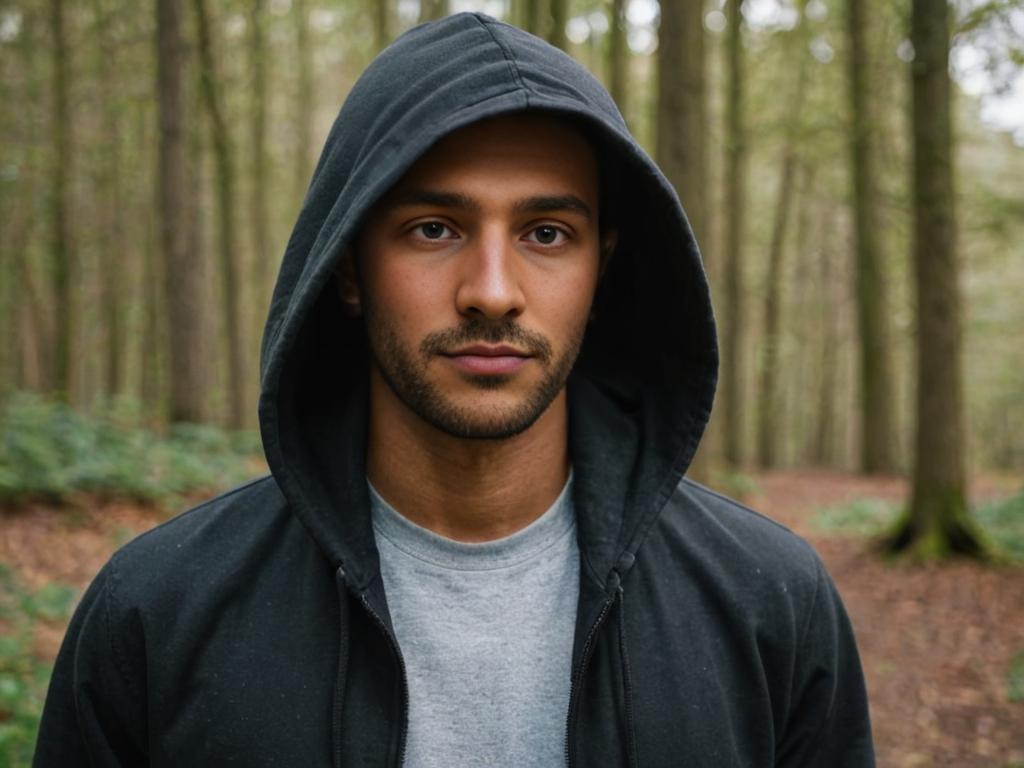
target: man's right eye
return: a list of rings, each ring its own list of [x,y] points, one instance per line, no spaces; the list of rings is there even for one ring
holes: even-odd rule
[[[450,238],[454,234],[448,226],[439,222],[426,222],[417,226],[416,229],[425,239],[432,240],[437,240]]]

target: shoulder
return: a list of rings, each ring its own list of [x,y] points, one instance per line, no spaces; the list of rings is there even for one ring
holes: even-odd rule
[[[712,555],[733,561],[740,566],[764,567],[769,570],[781,569],[793,573],[805,572],[809,576],[814,576],[819,570],[820,562],[812,547],[802,538],[784,526],[749,507],[684,477],[677,486],[667,502],[660,518],[662,535],[673,537],[683,536],[698,543]]]
[[[285,500],[272,476],[263,476],[225,492],[177,515],[166,522],[140,535],[115,552],[101,574],[106,578],[108,591],[116,590],[128,599],[141,597],[192,583],[198,578],[216,579],[220,575],[237,570],[253,557],[253,551],[268,550],[267,543],[281,538],[285,528],[295,527]]]
[[[638,564],[646,562],[648,568],[656,570],[660,578],[698,586],[703,598],[755,619],[760,616],[769,626],[785,616],[797,626],[808,616],[822,593],[831,594],[831,582],[818,555],[806,541],[785,527],[744,505],[687,479],[683,479],[673,491],[638,553]]]

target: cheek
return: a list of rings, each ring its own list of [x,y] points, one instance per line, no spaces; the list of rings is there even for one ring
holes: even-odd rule
[[[545,325],[547,332],[564,337],[577,333],[587,322],[597,283],[598,272],[596,264],[592,268],[587,264],[558,275],[549,275],[544,279],[539,281],[534,294],[535,299],[534,316]]]
[[[392,264],[368,272],[364,277],[365,298],[376,312],[387,318],[390,324],[397,327],[414,327],[418,325],[428,325],[443,307],[445,294],[444,284],[439,270],[423,270]]]

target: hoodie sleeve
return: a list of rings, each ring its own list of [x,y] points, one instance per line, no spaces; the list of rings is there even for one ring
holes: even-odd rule
[[[781,768],[815,768],[819,766],[834,768],[870,768],[875,765],[866,689],[852,627],[836,589],[819,559],[815,593],[796,659],[792,696],[792,707],[776,751],[776,767]]]
[[[74,614],[57,659],[47,695],[33,762],[34,768],[73,768],[77,766],[110,767],[146,765],[146,712],[144,648],[138,618],[121,609],[116,594],[118,579],[116,568],[112,560],[98,575],[82,599]]]

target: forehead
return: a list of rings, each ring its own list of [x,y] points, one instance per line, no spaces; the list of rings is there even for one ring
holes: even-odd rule
[[[546,193],[573,193],[595,203],[598,195],[597,161],[591,144],[579,128],[564,118],[534,113],[522,113],[489,118],[450,133],[428,150],[410,169],[395,186],[393,192],[414,188],[458,185],[479,186],[484,192],[489,185],[513,192],[517,186],[543,187]]]

